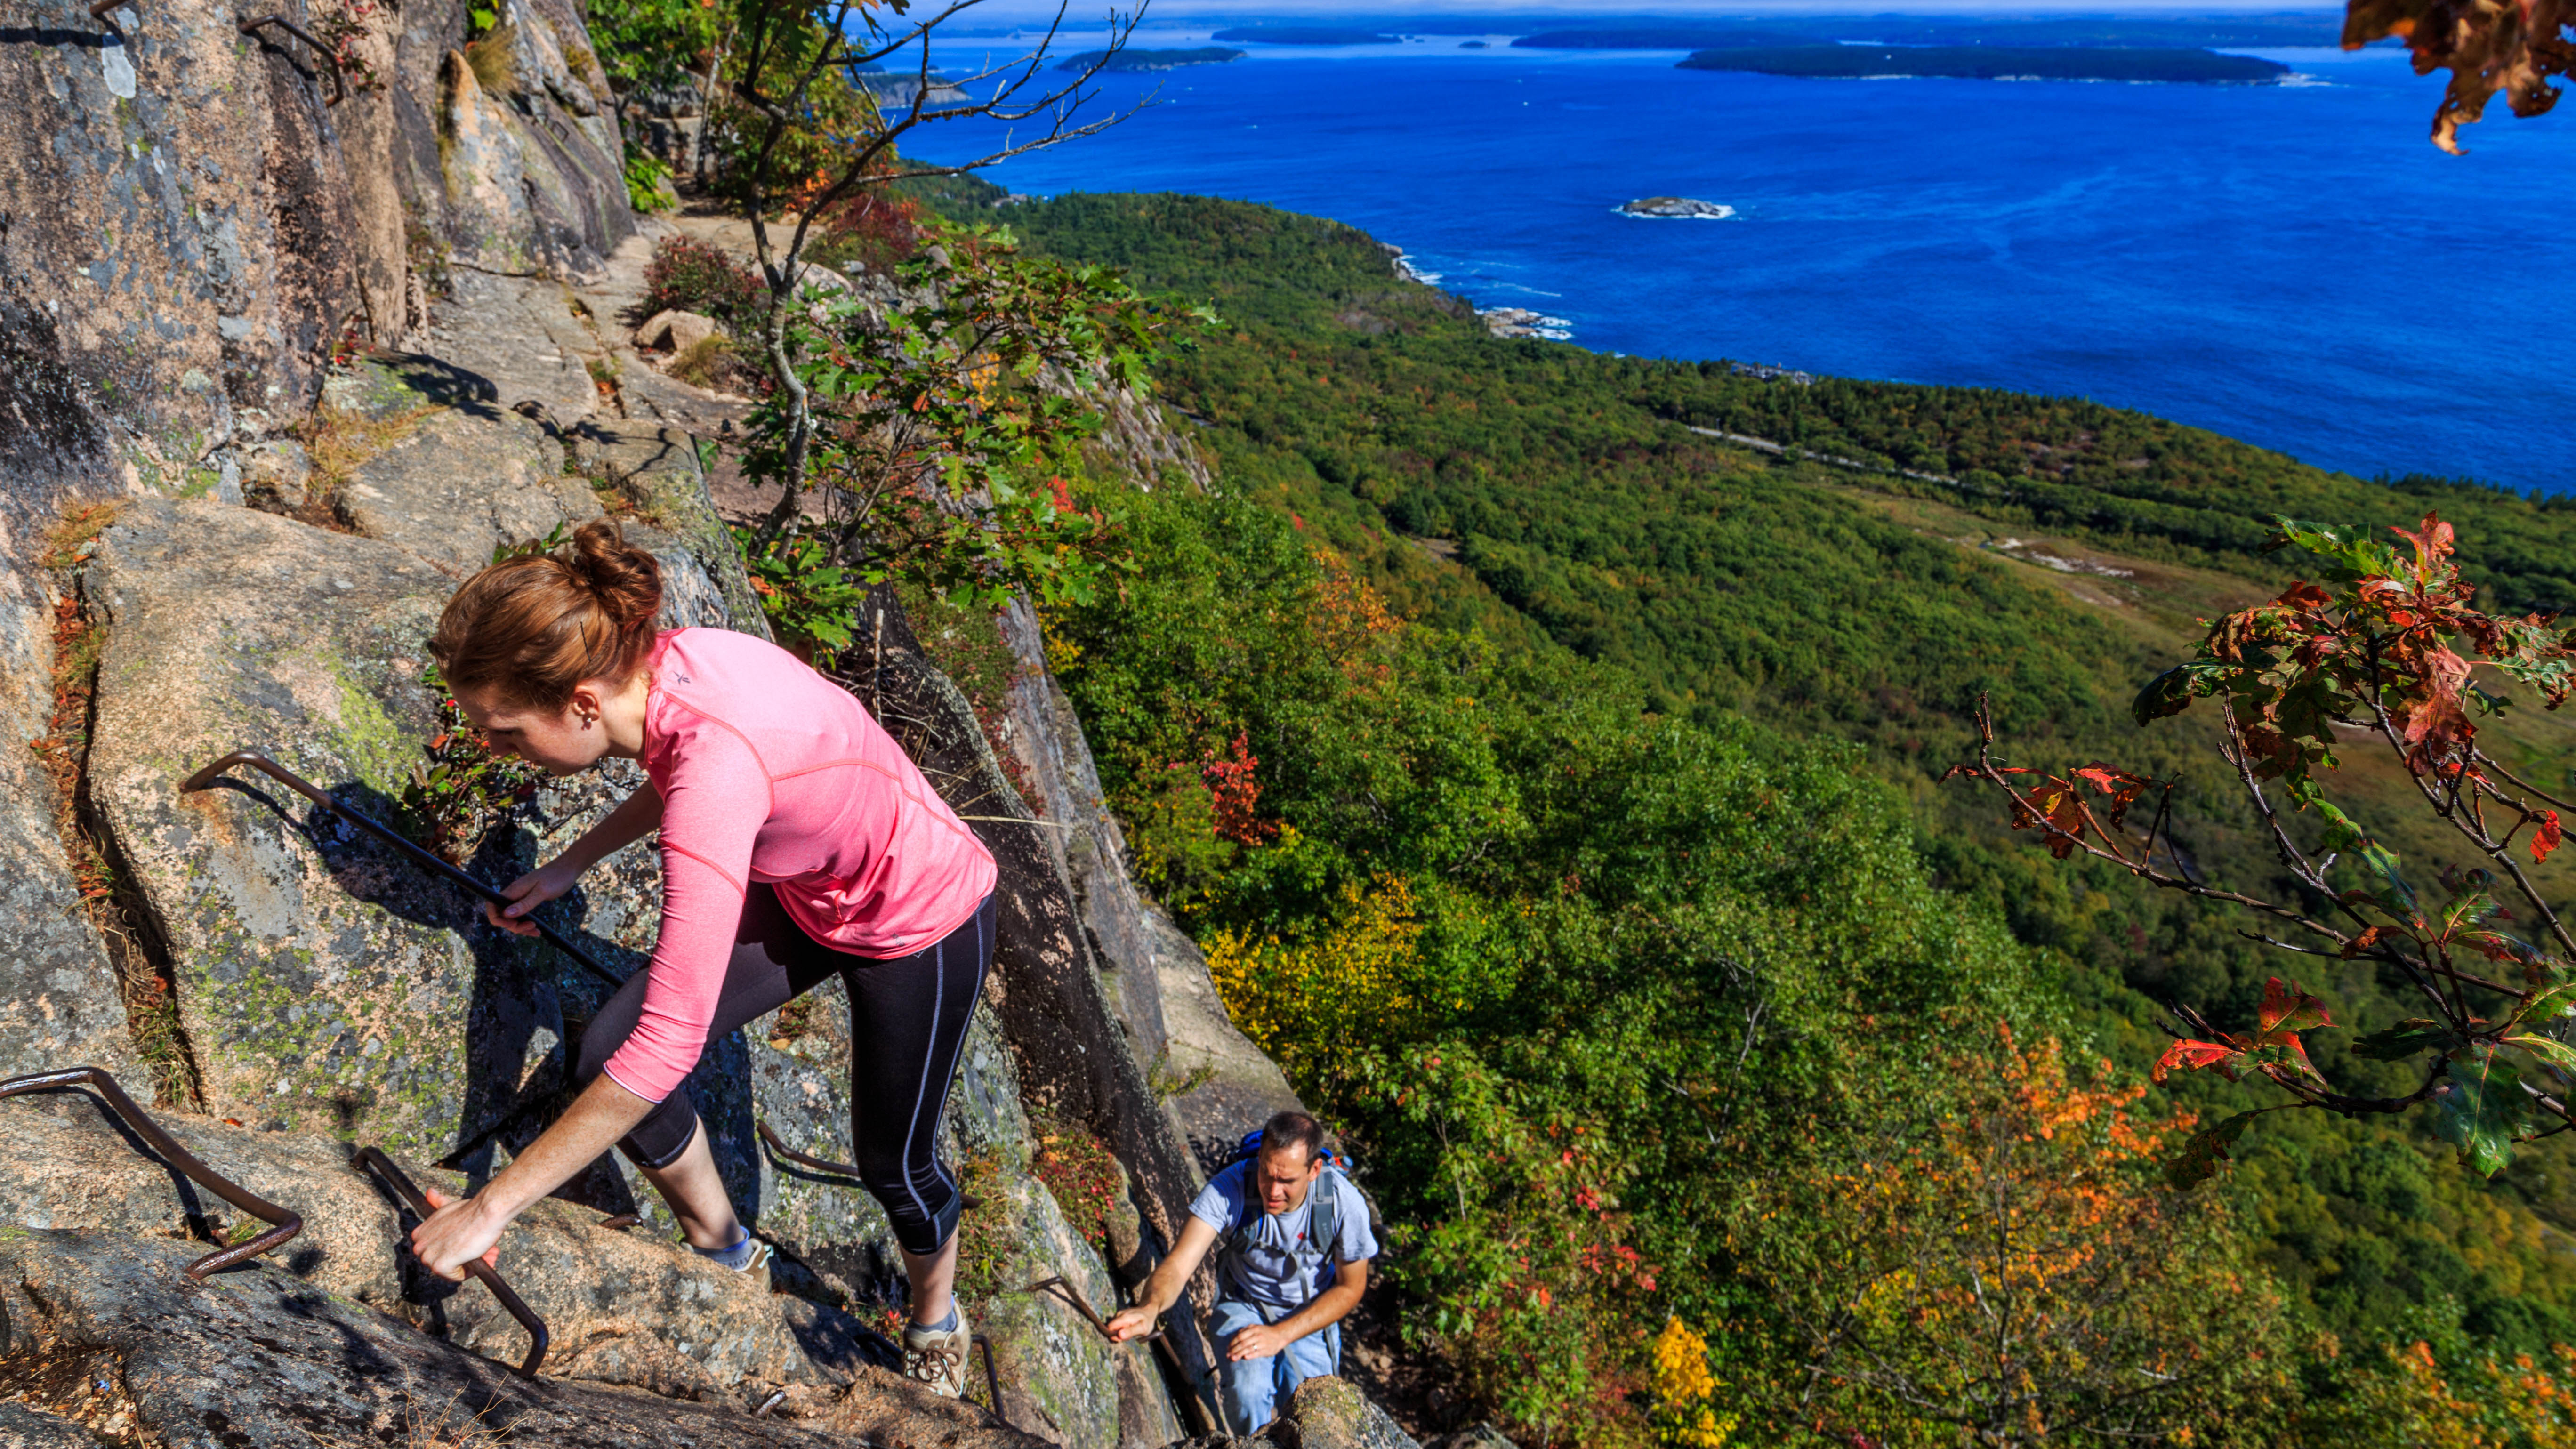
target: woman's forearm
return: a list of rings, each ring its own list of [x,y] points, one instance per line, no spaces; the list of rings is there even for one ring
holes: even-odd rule
[[[583,872],[628,845],[645,837],[660,826],[664,802],[648,781],[559,855],[556,863],[568,866],[577,873]]]
[[[655,1105],[625,1088],[604,1073],[583,1090],[571,1108],[493,1178],[478,1195],[490,1210],[512,1218],[563,1184],[609,1150],[639,1124]]]
[[[462,1265],[477,1258],[490,1262],[505,1226],[530,1205],[573,1177],[642,1121],[653,1105],[603,1074],[581,1093],[569,1111],[470,1199],[450,1199],[433,1188],[428,1195],[435,1209],[411,1234],[415,1252],[431,1271],[452,1281],[462,1277]]]

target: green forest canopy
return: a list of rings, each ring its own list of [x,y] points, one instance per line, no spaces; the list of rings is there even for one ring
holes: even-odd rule
[[[2038,1028],[2077,1033],[2133,1074],[2158,1047],[2158,1001],[2192,1001],[2223,1021],[2249,1015],[2266,976],[2286,969],[2233,934],[2233,925],[2136,890],[2124,877],[2056,868],[1929,779],[1959,756],[1980,694],[1992,694],[2008,738],[2052,757],[2117,753],[2125,764],[2170,771],[2190,757],[2190,735],[2140,737],[2120,714],[2125,696],[2179,654],[2191,619],[2279,587],[2263,551],[2273,514],[2373,522],[2410,521],[2432,507],[2460,526],[2473,570],[2496,600],[2553,607],[2576,597],[2565,502],[2428,478],[2364,482],[2211,434],[2075,399],[1824,379],[1811,386],[1735,375],[1727,366],[1600,357],[1573,347],[1490,337],[1457,300],[1392,275],[1384,248],[1341,225],[1236,203],[1167,196],[1072,196],[1010,212],[1033,245],[1129,268],[1147,291],[1214,299],[1228,326],[1164,366],[1162,388],[1220,460],[1226,492],[1242,502],[1142,503],[1138,539],[1148,574],[1116,610],[1063,622],[1087,661],[1067,671],[1115,796],[1159,882],[1201,940],[1359,941],[1372,890],[1411,880],[1417,927],[1403,987],[1415,1014],[1373,1012],[1367,1061],[1328,1049],[1352,1024],[1311,1003],[1274,1040],[1302,1084],[1366,1133],[1407,1183],[1443,1184],[1456,1166],[1408,1130],[1370,1083],[1429,1080],[1420,1063],[1490,1042],[1479,1057],[1525,1105],[1572,1114],[1648,1099],[1658,1057],[1579,1029],[1614,986],[1586,974],[1586,952],[1637,965],[1628,981],[1656,1041],[1704,1054],[1756,997],[1815,989],[1772,954],[1716,992],[1705,963],[1781,937],[1696,864],[1747,848],[1709,805],[1683,806],[1680,835],[1602,823],[1660,819],[1633,791],[1695,792],[1691,774],[1634,764],[1594,777],[1625,782],[1542,817],[1528,793],[1555,760],[1618,757],[1728,760],[1710,779],[1784,769],[1796,832],[1898,850],[1865,873],[1949,887],[1948,898],[1983,903],[1949,925],[1901,928],[1967,979],[1916,964],[1873,978],[1861,951],[1841,1002],[1783,1037],[1777,1060],[1849,1049],[1830,1022],[1846,1010],[1879,1022],[1906,982],[1935,1035],[1999,1013]],[[2540,1151],[2490,1186],[2459,1173],[2418,1134],[2315,1118],[2268,1128],[2239,1151],[2237,1240],[2287,1285],[2305,1313],[2363,1343],[2463,1318],[2470,1334],[2501,1347],[2576,1338],[2570,1301],[2549,1271],[2569,1215],[2564,1154]],[[1238,629],[1207,622],[1322,588],[1297,559],[1320,543],[1431,630],[1390,659],[1379,693],[1282,696],[1299,660],[1243,619]],[[1224,753],[1222,735],[1261,761],[1261,810],[1285,824],[1279,840],[1212,841],[1164,763]],[[1714,1219],[1682,1207],[1640,1207],[1634,1237],[1672,1263],[1704,1253]],[[2251,828],[2216,805],[2188,827],[2206,869],[2266,870]],[[1825,873],[1791,897],[1852,931],[1906,919]],[[1706,435],[1734,432],[1932,478],[1788,462]],[[1618,1165],[1651,1205],[1710,1197],[1643,1161]],[[1708,1314],[1743,1311],[1721,1272],[1661,1300]],[[2388,1005],[2379,983],[2334,979],[2339,1021]],[[1429,1267],[1414,1292],[1444,1305],[1483,1280]],[[2320,1066],[2366,1083],[2374,1067],[2321,1035]],[[1978,913],[2007,922],[2027,957],[1972,942]],[[2231,1110],[2256,1100],[2224,1085],[2191,1083],[2185,1101]],[[1672,935],[1684,900],[1701,920],[1729,919],[1717,936]],[[1811,1091],[1816,1057],[1754,1089]],[[2026,533],[2083,577],[2043,569]],[[1436,644],[1452,628],[1492,642]]]

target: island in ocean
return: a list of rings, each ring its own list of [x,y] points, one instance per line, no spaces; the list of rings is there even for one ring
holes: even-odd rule
[[[1188,66],[1229,62],[1244,57],[1245,51],[1224,47],[1201,47],[1185,49],[1122,49],[1114,51],[1086,51],[1068,57],[1057,69],[1063,71],[1089,70],[1095,67],[1105,72],[1128,73],[1165,71]]]
[[[2039,47],[1823,45],[1736,47],[1700,50],[1679,63],[1680,68],[1820,78],[1935,77],[1939,78],[2077,80],[2148,82],[2271,82],[2289,73],[2289,67],[2273,61],[2191,48],[2062,46]]]
[[[1286,26],[1254,25],[1216,31],[1212,38],[1220,41],[1253,42],[1269,44],[1323,46],[1397,43],[1400,37],[1356,28],[1319,26]]]
[[[2147,16],[1939,16],[1857,15],[1771,16],[1735,21],[1715,17],[1687,25],[1615,25],[1529,33],[1510,42],[1516,48],[1590,50],[1698,50],[1755,46],[1846,42],[1888,46],[2087,47],[2195,47],[2229,49],[2336,45],[2340,37],[2340,18],[2329,11],[2272,14]]]
[[[1735,214],[1733,207],[1689,198],[1662,196],[1633,199],[1618,208],[1621,213],[1631,216],[1662,219],[1727,219]]]

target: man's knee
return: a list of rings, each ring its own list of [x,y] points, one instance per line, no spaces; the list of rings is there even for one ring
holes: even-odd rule
[[[1218,1367],[1227,1416],[1236,1434],[1255,1433],[1275,1416],[1278,1360],[1273,1357],[1237,1361],[1222,1361]]]

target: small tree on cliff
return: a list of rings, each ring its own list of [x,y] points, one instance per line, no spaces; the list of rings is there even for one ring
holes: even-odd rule
[[[2192,658],[2148,682],[2132,709],[2141,726],[2211,697],[2222,705],[2218,754],[2298,890],[2287,896],[2202,879],[2171,837],[2173,784],[2096,761],[2060,776],[2000,762],[1988,718],[1978,759],[1950,770],[2009,799],[2014,829],[2035,829],[2058,859],[2083,852],[2156,885],[2241,909],[2265,924],[2250,937],[2317,963],[2366,962],[2399,982],[2426,1014],[2384,1025],[2352,1044],[2357,1057],[2420,1064],[2419,1085],[2395,1096],[2346,1093],[2311,1062],[2301,1034],[2334,1025],[2319,998],[2273,977],[2249,1032],[2220,1032],[2188,1004],[2177,1011],[2192,1032],[2166,1050],[2154,1073],[2201,1069],[2268,1083],[2284,1100],[2229,1117],[2197,1133],[2167,1169],[2178,1186],[2205,1180],[2254,1118],[2280,1109],[2392,1115],[2429,1103],[2465,1165],[2490,1176],[2509,1161],[2514,1142],[2569,1129],[2576,1054],[2564,1038],[2576,1005],[2576,937],[2524,868],[2545,861],[2561,842],[2563,801],[2524,780],[2480,743],[2480,723],[2509,709],[2508,682],[2529,688],[2554,710],[2576,684],[2576,650],[2550,617],[2500,617],[2477,610],[2455,559],[2453,529],[2429,514],[2400,550],[2355,530],[2282,520],[2276,545],[2304,550],[2320,582],[2300,581],[2269,602],[2217,619]],[[2327,796],[2341,751],[2356,744],[2391,761],[2417,802],[2476,862],[2413,878],[2375,833]],[[2319,826],[2293,830],[2273,792]]]
[[[808,478],[811,450],[822,427],[799,364],[794,304],[810,277],[805,252],[821,221],[900,181],[960,175],[1103,130],[1124,116],[1096,114],[1095,79],[1126,44],[1139,14],[1108,14],[1109,41],[1070,73],[1048,71],[1067,10],[1062,4],[1039,41],[1010,58],[950,80],[933,72],[932,40],[984,0],[952,0],[914,21],[908,0],[731,0],[731,18],[718,42],[720,83],[709,98],[711,127],[730,133],[730,156],[717,186],[749,223],[770,299],[756,343],[776,399],[771,422],[778,433],[765,472],[784,489],[780,517],[791,517]],[[934,165],[906,156],[900,148],[936,128],[995,122],[1035,128],[1030,135],[1007,130],[998,145],[965,161]]]

